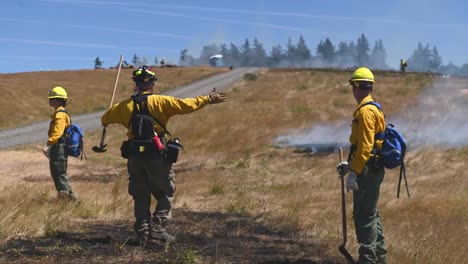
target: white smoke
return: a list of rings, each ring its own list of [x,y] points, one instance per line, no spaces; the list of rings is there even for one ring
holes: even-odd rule
[[[407,139],[409,145],[413,147],[431,145],[443,147],[455,147],[468,145],[468,97],[461,91],[467,87],[468,83],[466,79],[448,78],[440,78],[435,80],[432,87],[424,92],[421,97],[411,104],[405,109],[394,119],[394,123]],[[391,122],[391,119],[386,122]]]
[[[460,147],[468,145],[468,94],[465,92],[468,87],[468,79],[446,78],[440,78],[435,80],[432,87],[428,89],[419,97],[413,102],[393,116],[386,116],[387,124],[394,124],[396,129],[401,132],[407,141],[409,147],[412,148],[432,145],[439,147]],[[348,140],[351,130],[350,126],[351,118],[331,124],[326,124],[322,123],[314,126],[302,133],[279,136],[275,141],[275,145],[280,145],[297,146],[307,144],[327,144],[350,145]]]
[[[350,121],[346,122],[341,121],[334,124],[326,124],[324,123],[316,125],[299,134],[289,135],[283,135],[278,137],[275,141],[275,145],[282,145],[295,146],[307,144],[332,144],[347,145],[348,139],[350,132]]]

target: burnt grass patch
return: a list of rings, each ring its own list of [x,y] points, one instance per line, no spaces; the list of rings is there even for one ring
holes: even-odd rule
[[[321,263],[326,264],[341,263],[339,256],[323,256],[323,247],[311,237],[301,237],[294,233],[290,233],[278,230],[273,230],[250,216],[216,212],[196,212],[185,209],[175,209],[168,231],[177,237],[177,241],[169,244],[153,241],[145,248],[138,246],[133,236],[132,227],[133,219],[121,219],[108,221],[102,220],[90,220],[74,224],[72,228],[60,231],[51,236],[24,238],[18,237],[11,239],[0,246],[0,263],[274,263],[278,264],[295,263]]]

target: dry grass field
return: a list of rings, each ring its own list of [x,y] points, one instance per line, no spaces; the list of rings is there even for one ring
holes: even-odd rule
[[[57,202],[45,159],[40,152],[40,144],[0,153],[1,178],[0,207],[0,262],[11,263],[346,263],[338,251],[341,240],[341,218],[340,187],[335,167],[338,155],[311,155],[273,146],[272,142],[280,135],[306,129],[315,124],[350,119],[355,103],[347,82],[350,72],[317,70],[266,70],[259,72],[257,81],[242,81],[228,91],[229,102],[210,106],[189,115],[174,117],[167,128],[181,139],[185,149],[175,166],[177,187],[172,221],[169,228],[179,240],[169,245],[152,244],[146,249],[139,248],[126,239],[132,234],[133,211],[131,198],[127,193],[127,179],[125,161],[118,154],[125,132],[121,127],[111,126],[108,131],[108,152],[101,154],[92,153],[90,147],[99,142],[100,131],[86,134],[88,161],[70,158],[69,173],[71,184],[81,200],[79,205]],[[379,204],[387,238],[390,263],[464,263],[468,242],[468,211],[466,207],[468,200],[468,146],[458,148],[444,149],[432,147],[410,149],[406,159],[411,198],[396,198],[398,171],[387,170]],[[373,96],[383,104],[387,115],[402,113],[416,97],[429,87],[435,77],[415,74],[400,75],[388,72],[375,72],[377,83]],[[109,71],[105,89],[101,89],[101,75],[93,71],[70,75],[55,73],[33,73],[30,79],[45,80],[44,74],[56,74],[66,84],[81,84],[81,96],[74,90],[74,112],[92,111],[106,107],[93,97],[108,99],[114,73]],[[21,104],[38,106],[32,113],[36,118],[30,119],[25,111],[22,123],[48,117],[48,109],[43,107],[47,84],[39,91],[31,90]],[[352,196],[348,195],[348,249],[356,257],[357,247],[351,217]],[[128,96],[130,85],[122,82],[117,98]],[[15,125],[2,114],[1,127]],[[9,87],[15,87],[20,81],[9,75]],[[468,80],[456,79],[459,84],[468,89]],[[88,106],[82,108],[77,105],[83,99]]]
[[[48,104],[47,94],[49,90],[58,85],[65,87],[69,96],[67,108],[71,114],[78,114],[108,109],[117,73],[117,69],[102,69],[100,70],[81,70],[34,72],[7,74],[0,74],[0,89],[3,95],[0,101],[0,110],[2,114],[0,118],[0,128],[11,127],[36,121],[49,119],[51,110]],[[202,67],[192,68],[156,68],[159,80],[157,84],[162,91],[186,84],[205,77],[229,70],[224,68]],[[122,69],[116,93],[115,102],[130,96],[134,87],[131,78],[133,69]]]

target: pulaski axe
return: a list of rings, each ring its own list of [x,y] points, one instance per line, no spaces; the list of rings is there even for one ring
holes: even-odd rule
[[[356,263],[351,255],[347,250],[346,248],[347,240],[347,230],[346,209],[345,190],[344,179],[344,175],[339,174],[339,176],[341,180],[341,193],[342,215],[342,223],[343,237],[343,241],[339,248],[340,253],[350,262],[348,263],[354,264]],[[339,158],[340,164],[343,160],[343,150],[340,146],[339,151]]]
[[[107,130],[107,126],[104,126],[103,129],[101,139],[99,146],[93,146],[92,149],[95,152],[101,153],[106,151],[106,147],[105,140]],[[117,85],[123,60],[123,54],[122,54],[119,62],[118,69],[114,85],[113,92],[111,99],[109,108],[112,107],[116,90]]]

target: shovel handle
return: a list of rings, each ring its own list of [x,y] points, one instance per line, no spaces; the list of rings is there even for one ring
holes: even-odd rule
[[[343,159],[343,149],[341,146],[339,149],[339,162],[341,163]]]
[[[105,143],[105,139],[107,130],[107,126],[104,126],[103,129],[100,143],[100,147],[101,149],[104,148]]]

